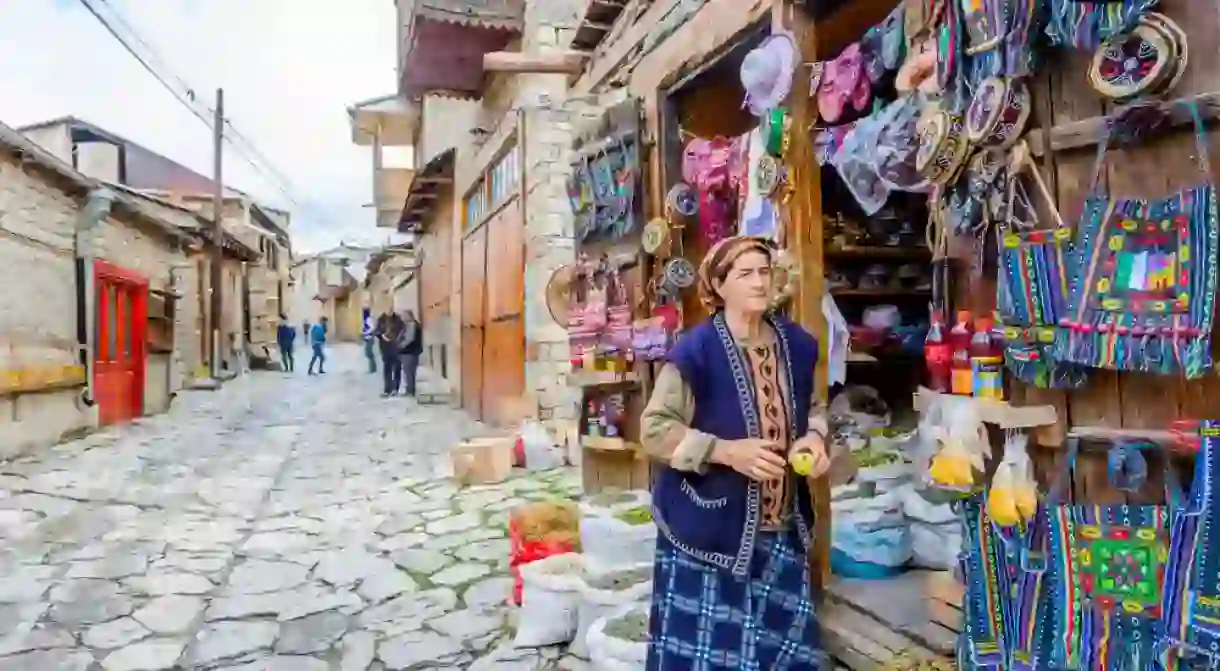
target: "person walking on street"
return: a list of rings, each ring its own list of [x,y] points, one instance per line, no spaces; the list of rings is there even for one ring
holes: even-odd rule
[[[405,394],[412,397],[416,396],[417,373],[423,345],[422,326],[412,311],[408,310],[404,312],[404,329],[402,355],[403,379],[405,387]]]
[[[324,374],[325,358],[324,348],[327,341],[327,332],[328,318],[324,316],[319,323],[312,326],[310,332],[310,342],[312,349],[312,356],[309,365],[308,372],[309,376],[314,374],[314,367],[316,362],[318,369],[317,374]]]
[[[402,318],[396,313],[389,311],[381,314],[378,318],[374,333],[378,342],[382,359],[384,383],[382,397],[396,396],[401,383],[402,365],[400,354],[403,345],[404,325]]]
[[[364,344],[364,351],[368,366],[368,371],[371,375],[377,372],[375,346],[377,338],[374,334],[376,325],[376,321],[370,312],[366,312],[364,322],[363,334]]]
[[[286,315],[280,315],[280,322],[277,328],[277,343],[280,351],[282,368],[286,372],[294,372],[294,346],[296,335],[296,330],[288,321]]]

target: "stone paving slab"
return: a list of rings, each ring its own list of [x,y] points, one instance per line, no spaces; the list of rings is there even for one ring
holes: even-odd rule
[[[272,671],[388,671],[402,669],[542,670],[587,668],[558,648],[522,650],[513,648],[505,512],[523,502],[578,496],[579,476],[570,468],[534,474],[522,471],[502,485],[459,488],[448,477],[447,447],[464,437],[487,434],[487,429],[446,406],[421,406],[406,398],[379,399],[380,377],[365,374],[359,350],[337,347],[326,376],[260,372],[229,382],[218,392],[183,392],[170,412],[0,463],[0,671],[155,671],[163,669],[232,669]]]

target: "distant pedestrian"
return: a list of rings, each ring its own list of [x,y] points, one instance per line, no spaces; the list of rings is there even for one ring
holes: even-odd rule
[[[285,372],[294,372],[294,346],[296,335],[296,331],[294,327],[290,325],[285,315],[280,315],[280,322],[277,328],[277,343],[280,351],[282,367]]]
[[[364,351],[368,366],[368,371],[371,375],[377,372],[375,349],[377,338],[374,334],[376,327],[376,321],[370,312],[366,312],[364,322],[363,334],[364,344]]]
[[[324,374],[325,356],[324,348],[327,341],[327,332],[328,318],[324,316],[319,323],[312,326],[310,332],[310,342],[312,349],[312,355],[307,373],[313,376],[315,363],[318,367],[317,374]]]
[[[374,331],[378,342],[382,359],[384,383],[382,397],[397,395],[399,386],[401,385],[402,365],[400,354],[403,344],[404,324],[402,318],[392,311],[384,312],[378,317]]]
[[[404,329],[402,355],[402,363],[405,388],[405,394],[412,397],[416,396],[416,387],[418,367],[423,346],[422,326],[412,311],[408,310],[404,314]]]
[[[302,333],[302,337],[307,340],[309,339],[311,331],[311,325],[309,321],[305,321],[303,325]]]

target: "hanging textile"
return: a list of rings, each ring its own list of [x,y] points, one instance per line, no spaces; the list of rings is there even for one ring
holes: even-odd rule
[[[1024,624],[1049,628],[1049,657],[1038,669],[1095,669],[1101,671],[1175,671],[1176,665],[1162,666],[1158,653],[1165,630],[1162,618],[1172,520],[1183,499],[1175,470],[1169,465],[1164,473],[1167,505],[1072,505],[1063,503],[1079,453],[1079,440],[1069,439],[1065,465],[1048,492],[1045,503],[1048,530],[1045,545],[1032,545],[1031,556],[1046,554],[1045,566],[1030,561],[1024,569],[1042,573],[1048,587],[1046,603],[1039,604],[1039,621]],[[1141,453],[1153,447],[1149,444],[1116,443],[1110,450],[1110,486],[1127,491],[1137,491],[1146,481],[1148,467]]]
[[[1012,592],[1010,578],[1014,574],[1010,569],[1008,558],[992,522],[985,509],[983,494],[978,493],[955,504],[963,527],[962,553],[959,559],[961,571],[965,581],[965,592],[963,602],[963,625],[959,640],[957,668],[962,669],[1001,671],[1005,669],[1007,623],[1005,614],[1009,612],[1009,602]]]
[[[1209,181],[1160,200],[1110,198],[1100,193],[1098,185],[1112,128],[1098,149],[1090,195],[1085,204],[1076,243],[1080,256],[1080,271],[1071,280],[1070,309],[1056,340],[1056,355],[1059,359],[1093,367],[1166,374],[1182,374],[1192,379],[1202,375],[1213,366],[1210,343],[1217,284],[1217,258],[1220,253],[1220,233],[1215,190]],[[1199,164],[1207,181],[1212,178],[1207,143],[1197,105],[1191,102]]]
[[[1052,46],[1068,47],[1090,51],[1097,49],[1104,42],[1114,36],[1128,32],[1138,24],[1142,16],[1159,5],[1159,0],[1099,0],[1095,2],[1086,0],[1049,0],[1048,16],[1045,33]]]
[[[1220,665],[1220,549],[1213,535],[1213,522],[1220,521],[1220,497],[1212,489],[1215,477],[1220,473],[1220,421],[1208,421],[1201,424],[1199,448],[1191,491],[1182,514],[1174,519],[1166,581],[1166,638],[1175,655],[1197,653],[1210,659],[1210,669]]]
[[[1069,278],[1076,273],[1076,259],[1072,249],[1070,229],[1060,228],[1052,231],[1004,232],[1001,238],[997,287],[997,308],[1003,325],[1006,367],[1021,380],[1042,388],[1077,388],[1086,381],[1085,372],[1078,366],[1057,361],[1053,358],[1056,327],[1067,314],[1069,294]]]

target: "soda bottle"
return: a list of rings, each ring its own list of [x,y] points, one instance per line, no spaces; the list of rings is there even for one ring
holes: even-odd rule
[[[949,343],[952,351],[951,366],[951,390],[953,394],[966,395],[973,395],[973,382],[970,352],[970,346],[972,338],[971,322],[972,318],[970,311],[958,311],[957,316],[957,322],[951,330],[949,336]]]
[[[933,311],[931,317],[931,324],[926,338],[924,351],[927,375],[927,387],[932,390],[943,393],[950,393],[952,389],[951,384],[951,361],[952,351],[945,334],[945,329],[939,312]]]
[[[976,321],[975,332],[971,338],[970,351],[973,395],[977,397],[1001,400],[1003,396],[1002,376],[1003,366],[1003,352],[992,335],[992,323],[989,318],[981,317]]]

